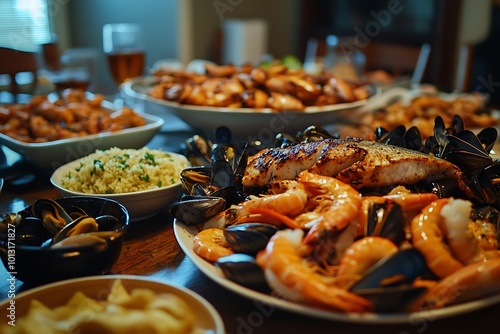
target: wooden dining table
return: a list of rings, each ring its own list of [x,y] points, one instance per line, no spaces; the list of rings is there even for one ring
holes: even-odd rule
[[[153,278],[171,284],[184,287],[197,293],[214,306],[222,318],[227,333],[288,333],[318,333],[357,334],[361,333],[388,334],[475,333],[481,328],[495,328],[500,312],[500,304],[474,310],[468,313],[453,315],[443,318],[428,317],[423,319],[414,319],[410,318],[402,323],[393,324],[361,323],[326,319],[286,310],[272,304],[264,304],[241,295],[215,282],[207,276],[184,254],[175,237],[172,217],[168,214],[168,206],[153,217],[145,220],[131,223],[127,232],[120,257],[108,274],[118,274],[135,275]],[[30,187],[18,188],[4,187],[0,195],[0,213],[16,212],[33,203],[36,199],[43,198],[55,199],[62,196],[50,185],[48,173],[43,174]],[[151,148],[158,148],[182,153],[182,143],[194,133],[187,128],[176,131],[161,130],[147,146]],[[0,300],[6,299],[10,288],[9,273],[0,265]],[[16,294],[34,288],[16,280]]]

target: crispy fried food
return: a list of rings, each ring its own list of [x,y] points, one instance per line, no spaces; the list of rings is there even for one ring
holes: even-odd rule
[[[270,108],[276,111],[282,111],[289,110],[300,111],[309,106],[321,106],[367,99],[370,95],[369,89],[358,82],[348,82],[339,78],[328,72],[324,72],[317,76],[309,74],[302,70],[292,70],[280,64],[276,64],[266,69],[247,65],[240,67],[229,65],[212,65],[206,65],[206,73],[200,74],[181,71],[174,71],[158,70],[152,74],[157,79],[157,83],[149,89],[148,95],[154,98],[177,102],[182,104],[199,105],[218,107]]]
[[[19,319],[14,326],[6,326],[0,327],[1,333],[24,333],[28,334],[35,333],[116,333],[171,333],[186,334],[205,333],[204,329],[196,325],[196,315],[193,309],[182,297],[172,293],[162,293],[156,294],[153,290],[146,288],[138,288],[128,291],[120,279],[116,279],[110,288],[110,292],[106,300],[98,300],[90,297],[77,290],[67,304],[52,308],[46,306],[36,299],[32,300],[27,314]]]
[[[31,143],[48,142],[67,138],[85,136],[104,132],[108,132],[145,125],[145,121],[133,110],[127,107],[112,112],[101,106],[104,96],[96,93],[93,98],[88,98],[83,90],[66,90],[61,98],[55,101],[49,101],[47,96],[36,96],[27,104],[16,104],[0,106],[0,132],[20,141]]]
[[[379,127],[390,130],[400,125],[405,125],[407,129],[413,126],[417,126],[423,138],[427,138],[433,134],[434,120],[437,116],[441,116],[446,125],[450,125],[454,115],[458,115],[462,118],[465,128],[480,128],[498,124],[498,119],[483,111],[483,101],[480,95],[474,94],[457,97],[455,100],[446,100],[437,96],[421,96],[414,99],[408,106],[400,102],[396,102],[374,113],[366,115],[362,123],[375,129]]]

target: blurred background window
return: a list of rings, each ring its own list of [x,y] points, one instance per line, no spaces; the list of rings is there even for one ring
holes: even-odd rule
[[[49,13],[49,7],[46,0],[0,0],[0,46],[25,51],[29,51],[33,52],[39,50],[39,45],[49,42],[52,34],[52,30]]]

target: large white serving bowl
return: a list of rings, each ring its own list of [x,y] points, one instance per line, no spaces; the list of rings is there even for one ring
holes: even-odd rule
[[[16,321],[25,315],[29,308],[31,301],[35,299],[41,302],[49,308],[53,308],[67,304],[71,297],[78,291],[93,299],[101,299],[106,298],[114,281],[120,279],[128,292],[134,289],[141,288],[152,290],[157,294],[164,293],[170,293],[181,297],[188,305],[195,315],[195,326],[203,330],[204,333],[224,334],[224,324],[220,316],[213,306],[201,296],[188,289],[168,284],[159,280],[143,277],[128,275],[109,275],[107,276],[92,276],[61,281],[32,289],[15,295],[12,299],[5,299],[0,303],[2,318],[7,319],[10,312],[8,308],[11,304],[11,300],[15,301],[15,310],[14,312]],[[7,320],[1,324],[7,324]]]
[[[227,126],[235,136],[243,140],[250,139],[245,137],[255,138],[262,141],[268,138],[273,138],[276,134],[285,132],[293,135],[311,125],[318,125],[322,126],[340,122],[352,122],[355,118],[355,111],[370,102],[378,93],[378,88],[372,87],[373,92],[370,98],[349,103],[341,103],[332,105],[307,107],[302,111],[292,111],[276,112],[269,108],[256,109],[250,108],[224,108],[181,104],[151,97],[147,94],[147,90],[154,85],[156,81],[153,77],[139,77],[124,83],[121,87],[124,93],[139,100],[146,102],[144,111],[148,112],[147,107],[148,103],[163,109],[165,113],[176,116],[196,130],[206,134],[211,134],[220,126]]]
[[[121,130],[113,132],[103,132],[98,134],[71,138],[47,142],[37,143],[28,143],[17,140],[4,134],[0,133],[0,143],[21,155],[34,165],[42,169],[52,171],[60,166],[76,159],[94,152],[97,149],[105,150],[115,146],[117,147],[140,148],[147,144],[161,128],[164,122],[162,118],[154,115],[143,113],[139,113],[140,117],[145,121],[145,125]]]
[[[55,188],[64,196],[97,196],[112,199],[120,203],[125,206],[129,213],[130,221],[133,222],[144,220],[153,216],[169,206],[173,202],[179,198],[182,192],[182,187],[180,179],[171,185],[155,189],[125,193],[113,194],[91,194],[69,190],[63,187],[62,181],[70,170],[80,166],[80,158],[56,169],[50,177],[50,181]],[[185,157],[179,154],[171,152],[164,152],[179,158],[188,161]]]

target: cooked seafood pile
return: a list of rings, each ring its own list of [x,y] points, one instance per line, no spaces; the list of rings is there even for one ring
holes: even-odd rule
[[[413,99],[409,105],[406,105],[401,102],[395,102],[382,109],[366,114],[361,121],[364,125],[371,127],[374,131],[377,127],[381,127],[387,130],[391,130],[398,126],[402,125],[408,128],[415,126],[419,129],[424,139],[433,135],[434,121],[437,116],[441,117],[446,124],[450,124],[455,115],[460,116],[467,128],[480,128],[498,124],[499,120],[486,111],[483,105],[483,98],[479,95],[472,94],[462,96],[449,100],[436,96],[421,96]]]
[[[480,173],[463,170],[443,157],[450,155],[457,162],[479,150],[475,142],[469,147],[462,143],[470,136],[459,131],[438,149],[439,154],[434,156],[400,147],[355,139],[322,139],[289,144],[284,147],[265,149],[249,157],[246,167],[241,159],[244,150],[236,150],[221,168],[222,159],[212,159],[212,165],[198,169],[191,168],[182,177],[188,197],[172,206],[171,213],[185,224],[198,226],[199,233],[194,236],[193,249],[197,255],[218,267],[227,278],[247,287],[296,302],[340,312],[411,312],[441,308],[500,293],[499,211],[488,202],[478,201],[471,177],[479,177]],[[236,192],[238,181],[249,196],[236,202],[227,203]],[[213,175],[223,172],[231,183],[214,186]],[[493,183],[484,183],[493,194],[497,191]],[[478,138],[478,145],[488,153],[491,148],[489,144],[483,147]],[[496,163],[483,157],[489,168]],[[489,180],[498,174],[492,173],[484,177]]]
[[[148,90],[148,95],[154,98],[177,102],[183,104],[235,108],[270,108],[277,111],[292,110],[302,111],[308,106],[321,106],[367,99],[371,95],[370,88],[357,83],[348,82],[327,72],[316,77],[301,70],[292,70],[281,64],[277,64],[267,68],[254,67],[250,65],[239,67],[231,65],[219,65],[206,64],[206,73],[202,74],[182,71],[174,71],[158,70],[152,74],[157,80],[157,84]]]
[[[125,107],[119,110],[112,112],[100,106],[104,99],[104,95],[97,94],[92,98],[88,98],[83,90],[65,90],[63,96],[55,101],[49,101],[47,96],[36,96],[27,104],[0,105],[0,132],[8,136],[23,142],[32,143],[46,142],[75,137],[97,134],[101,132],[108,132],[145,125],[144,120],[130,108]]]

